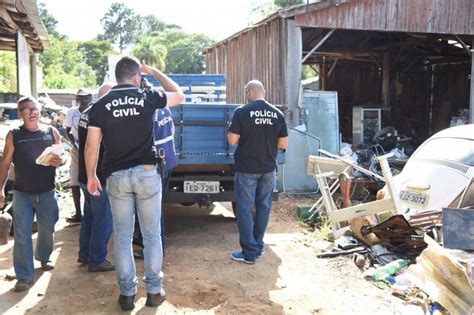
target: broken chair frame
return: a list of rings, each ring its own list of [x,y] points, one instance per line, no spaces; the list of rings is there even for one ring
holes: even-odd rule
[[[387,159],[393,155],[392,153],[377,157],[381,167],[383,178],[351,162],[323,150],[318,151],[332,158],[331,159],[315,156],[310,156],[308,164],[308,173],[314,176],[318,183],[322,196],[310,209],[309,212],[316,211],[308,218],[311,219],[314,214],[320,211],[321,207],[325,207],[329,221],[332,222],[333,230],[336,230],[339,222],[365,216],[377,214],[377,213],[390,211],[394,214],[401,214],[401,205],[398,196],[399,192],[394,184],[392,174]],[[329,186],[327,182],[327,178],[341,175],[342,173],[345,177],[349,177],[349,173],[353,168],[378,180],[383,180],[386,184],[388,192],[388,196],[383,199],[357,205],[340,209],[336,207],[332,195],[340,186],[339,179],[336,178],[335,182]]]

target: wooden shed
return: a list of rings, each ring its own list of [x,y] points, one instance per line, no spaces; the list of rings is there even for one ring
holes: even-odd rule
[[[474,114],[472,84],[470,77],[472,70],[472,51],[474,36],[474,0],[327,0],[298,6],[277,12],[264,20],[206,49],[207,73],[225,73],[227,77],[227,102],[244,103],[243,87],[248,80],[260,79],[267,88],[267,97],[271,103],[286,105],[288,121],[294,126],[299,123],[300,114],[298,106],[299,86],[302,65],[310,65],[320,72],[320,90],[338,91],[340,125],[344,140],[351,140],[350,126],[353,107],[370,103],[389,109],[394,123],[405,128],[419,130],[424,136],[448,126],[451,118],[461,109],[469,110],[471,124]]]
[[[49,40],[47,31],[40,19],[36,0],[0,0],[0,50],[16,52],[17,68],[17,79],[18,83],[17,94],[29,94],[36,95],[41,77],[41,72],[38,67],[38,54],[49,47]]]

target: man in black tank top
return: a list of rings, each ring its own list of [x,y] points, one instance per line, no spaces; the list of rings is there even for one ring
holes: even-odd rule
[[[15,179],[13,196],[14,240],[13,261],[17,282],[15,286],[15,291],[23,291],[29,289],[33,282],[34,274],[33,250],[31,229],[35,214],[38,224],[38,237],[36,245],[35,259],[41,262],[41,268],[46,271],[54,268],[48,264],[53,247],[54,226],[58,219],[59,212],[55,190],[55,174],[56,168],[64,164],[66,159],[56,155],[49,160],[49,167],[36,164],[37,157],[49,146],[60,143],[60,133],[53,127],[44,125],[39,122],[41,108],[37,100],[32,97],[23,97],[18,100],[18,113],[23,122],[21,126],[13,129],[7,134],[3,154],[3,158],[0,164],[0,207],[4,207],[5,197],[4,190],[12,162],[15,166]]]

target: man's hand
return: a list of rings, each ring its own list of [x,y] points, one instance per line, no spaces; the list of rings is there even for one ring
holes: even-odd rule
[[[167,99],[167,107],[172,107],[182,103],[185,99],[185,96],[181,89],[179,85],[164,74],[158,69],[150,66],[142,62],[140,69],[143,72],[154,77],[159,81],[162,87],[165,92]]]
[[[140,66],[141,71],[149,75],[154,76],[154,71],[153,71],[154,69],[150,66],[146,64],[142,61],[141,68]]]
[[[65,159],[64,159],[60,156],[56,155],[52,155],[54,156],[49,160],[49,165],[55,167],[59,167],[65,164]]]
[[[87,187],[88,190],[91,195],[96,196],[100,196],[100,192],[102,191],[102,187],[100,182],[96,175],[92,178],[88,178]]]
[[[3,190],[0,193],[0,208],[3,208],[5,204],[5,194]]]

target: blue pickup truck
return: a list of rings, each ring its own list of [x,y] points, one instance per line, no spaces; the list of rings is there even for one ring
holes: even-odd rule
[[[169,189],[163,193],[163,201],[170,203],[180,203],[186,205],[197,203],[201,206],[209,206],[215,201],[224,201],[231,202],[235,212],[234,181],[235,170],[234,165],[234,155],[235,147],[228,146],[227,139],[227,133],[234,113],[239,104],[225,104],[225,75],[188,75],[178,74],[169,76],[181,86],[186,96],[186,102],[172,109],[173,120],[175,125],[175,153],[178,159],[178,165],[173,172],[169,182]],[[159,86],[159,82],[151,76],[144,76],[153,86]],[[284,154],[279,153],[278,160],[280,164],[284,163]],[[273,195],[274,201],[279,197],[276,190]]]
[[[240,105],[234,104],[225,104],[223,100],[225,96],[225,75],[170,75],[171,78],[181,86],[186,95],[186,102],[172,109],[173,120],[175,125],[175,146],[178,165],[175,169],[169,182],[169,189],[163,193],[163,201],[171,203],[179,203],[187,205],[197,203],[201,206],[209,206],[215,201],[234,201],[234,177],[235,173],[233,156],[235,148],[228,145],[226,136],[234,111]],[[155,86],[160,85],[153,77],[145,76],[148,81]]]

